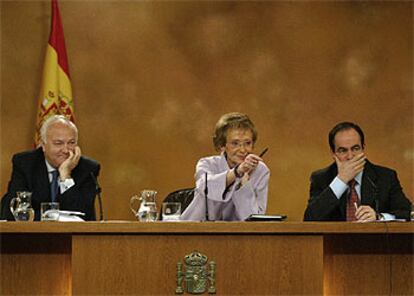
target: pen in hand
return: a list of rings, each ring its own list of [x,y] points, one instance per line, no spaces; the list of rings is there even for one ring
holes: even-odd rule
[[[355,209],[358,210],[358,206],[356,202],[354,202]]]
[[[260,153],[259,157],[263,157],[268,150],[268,147],[266,148]]]
[[[354,206],[356,211],[358,210],[358,205],[357,202],[354,202]],[[355,215],[356,216],[356,215]],[[356,217],[355,217],[356,218]]]

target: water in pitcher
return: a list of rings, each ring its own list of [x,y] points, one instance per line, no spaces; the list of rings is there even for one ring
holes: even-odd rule
[[[13,198],[10,202],[10,210],[14,217],[16,221],[28,221],[30,222],[34,220],[34,215],[35,217],[34,211],[31,204],[31,200],[32,192],[20,191],[15,193],[17,196]]]
[[[139,221],[144,222],[150,222],[157,221],[158,215],[157,207],[155,202],[146,202],[142,204],[138,212],[138,217]]]
[[[28,221],[30,222],[34,220],[34,211],[32,208],[29,208],[25,209],[20,209],[16,211],[13,213],[16,221]]]
[[[138,220],[142,222],[152,222],[157,221],[158,217],[158,213],[156,203],[156,196],[157,192],[153,190],[142,190],[140,196],[136,195],[132,196],[130,200],[130,208],[133,213]],[[139,202],[139,207],[137,210],[137,202]]]

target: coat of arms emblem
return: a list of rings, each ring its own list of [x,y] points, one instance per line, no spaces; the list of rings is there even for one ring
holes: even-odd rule
[[[207,289],[209,294],[216,294],[215,281],[215,267],[216,265],[214,261],[210,261],[207,265],[208,260],[208,256],[204,255],[197,251],[195,251],[184,257],[185,270],[183,272],[183,264],[180,262],[177,263],[177,281],[176,294],[184,294],[183,281],[185,284],[186,292],[190,294],[204,294]]]

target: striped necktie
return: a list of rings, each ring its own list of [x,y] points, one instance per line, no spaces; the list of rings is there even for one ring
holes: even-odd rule
[[[358,205],[358,196],[355,188],[356,182],[354,179],[348,183],[350,188],[350,190],[347,201],[346,220],[349,221],[356,221],[355,212],[356,214],[356,205]]]

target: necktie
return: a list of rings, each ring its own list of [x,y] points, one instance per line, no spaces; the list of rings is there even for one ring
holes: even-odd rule
[[[355,213],[356,211],[356,206],[354,205],[358,205],[358,196],[355,187],[356,182],[354,179],[349,182],[350,191],[349,194],[347,201],[346,221],[356,221]]]
[[[58,186],[59,188],[58,179],[59,174],[58,170],[55,170],[51,172],[52,174],[52,182],[50,183],[51,189],[51,198],[52,202],[55,202],[58,194]]]

